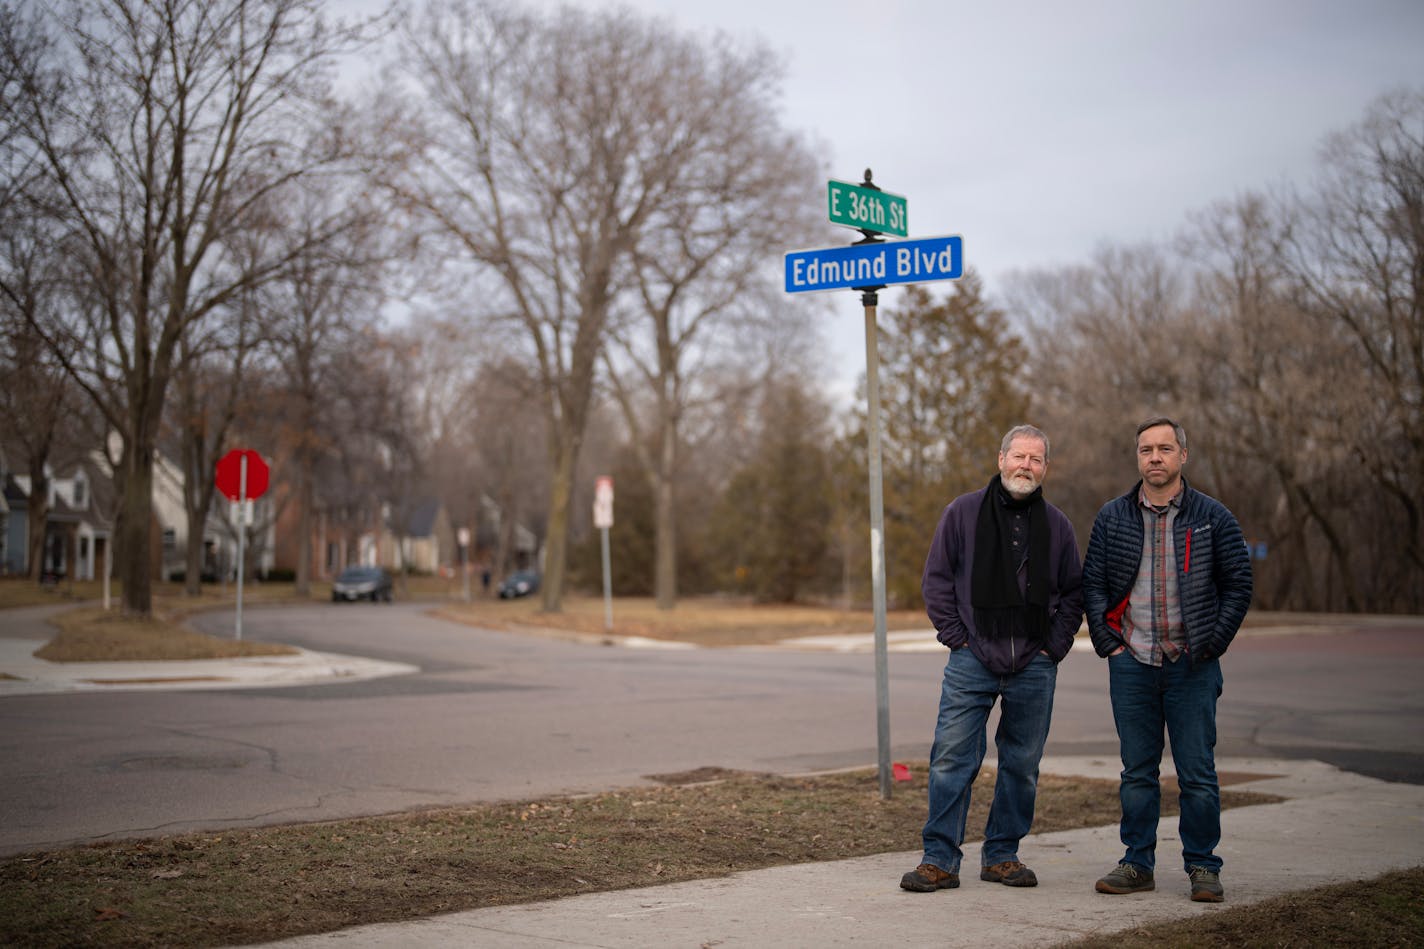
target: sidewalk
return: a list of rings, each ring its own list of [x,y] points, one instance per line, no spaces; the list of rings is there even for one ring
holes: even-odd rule
[[[928,894],[902,892],[897,880],[919,862],[918,851],[745,872],[722,878],[457,913],[403,923],[374,925],[266,944],[284,949],[403,949],[408,946],[543,949],[580,947],[833,946],[1049,946],[1090,935],[1123,931],[1178,918],[1195,917],[1326,884],[1372,878],[1385,872],[1424,864],[1424,787],[1380,782],[1312,761],[1225,759],[1217,765],[1223,774],[1266,776],[1231,786],[1288,797],[1285,803],[1230,809],[1223,813],[1224,905],[1190,902],[1173,820],[1162,822],[1156,891],[1128,896],[1097,895],[1092,884],[1122,856],[1116,826],[1031,836],[1025,840],[1019,856],[1036,871],[1041,884],[1034,889],[1015,889],[977,880],[978,845],[967,847],[961,888]],[[1043,762],[1044,773],[1112,778],[1117,763],[1085,758],[1049,758]]]

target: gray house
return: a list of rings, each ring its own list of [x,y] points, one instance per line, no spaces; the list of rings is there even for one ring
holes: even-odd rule
[[[110,484],[87,459],[49,470],[48,510],[44,527],[42,575],[49,577],[88,580],[101,577],[112,534],[112,521],[103,511],[107,506],[101,497]],[[29,474],[13,471],[6,455],[0,452],[0,483],[4,484],[0,502],[0,575],[24,575],[29,573],[31,480]]]

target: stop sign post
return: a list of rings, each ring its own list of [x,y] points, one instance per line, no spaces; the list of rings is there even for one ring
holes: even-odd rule
[[[215,487],[228,499],[237,502],[239,512],[237,528],[238,537],[235,639],[242,640],[242,607],[245,552],[245,502],[260,496],[265,493],[269,485],[269,467],[254,449],[232,449],[217,462],[215,474]]]

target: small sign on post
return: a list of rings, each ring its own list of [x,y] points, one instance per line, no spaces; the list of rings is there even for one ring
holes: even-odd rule
[[[602,476],[597,479],[596,484],[593,511],[594,527],[602,529],[609,529],[613,524],[613,501],[614,497],[613,478],[606,476]]]
[[[784,258],[784,290],[789,293],[860,288],[867,285],[888,285],[958,279],[963,276],[962,238],[956,234],[948,236],[852,245],[787,253]]]
[[[457,531],[457,539],[460,549],[460,559],[462,579],[462,587],[463,601],[468,603],[470,599],[469,578],[469,556],[468,549],[471,538],[471,533],[468,527],[460,527]]]
[[[594,526],[601,531],[601,543],[605,613],[605,631],[612,632],[611,580],[609,538],[609,530],[613,523],[613,510],[614,490],[612,477],[602,476],[596,480],[593,514]]]
[[[907,201],[905,197],[876,189],[832,179],[828,183],[828,216],[831,223],[854,227],[866,231],[904,237],[908,236]]]

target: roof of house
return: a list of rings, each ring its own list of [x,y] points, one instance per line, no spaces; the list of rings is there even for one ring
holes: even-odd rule
[[[434,532],[436,521],[441,508],[440,502],[436,499],[431,498],[420,501],[411,512],[407,520],[407,527],[406,536],[413,538],[426,537],[431,536]]]
[[[3,493],[7,508],[15,509],[28,507],[28,495],[15,480],[12,474],[7,472],[4,476]]]

